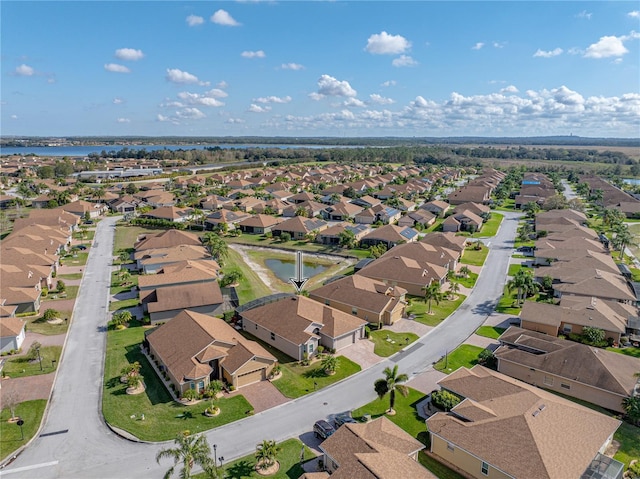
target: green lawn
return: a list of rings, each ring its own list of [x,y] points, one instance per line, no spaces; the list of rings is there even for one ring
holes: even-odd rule
[[[475,238],[482,237],[492,237],[496,235],[499,228],[504,217],[504,215],[495,212],[491,212],[491,218],[485,223],[483,225],[479,232],[474,233],[471,237]]]
[[[22,440],[21,429],[17,424],[8,422],[11,415],[10,409],[6,407],[0,412],[0,460],[4,459],[20,447],[25,445],[36,433],[40,425],[47,401],[45,400],[33,400],[20,403],[15,407],[15,414],[23,419],[24,423],[22,430],[24,437]]]
[[[174,401],[145,358],[140,351],[140,344],[143,339],[145,328],[138,326],[134,326],[121,331],[115,330],[107,331],[107,349],[106,353],[102,410],[106,421],[111,425],[127,431],[142,440],[149,441],[160,441],[171,440],[180,432],[186,430],[196,433],[220,426],[247,416],[253,408],[241,394],[230,398],[220,398],[216,403],[221,409],[220,415],[212,418],[203,415],[203,411],[210,404],[206,401],[190,406],[185,406]],[[138,360],[142,366],[141,372],[146,386],[146,391],[138,395],[129,395],[125,393],[126,385],[119,382],[121,368],[125,366]],[[146,419],[140,419],[143,413]]]
[[[500,206],[497,207],[492,210],[492,215],[494,211],[516,211],[515,206],[515,200],[513,199],[505,199]]]
[[[109,304],[109,311],[115,311],[128,308],[138,306],[139,300],[136,296],[136,298],[129,299],[118,301],[114,301]]]
[[[243,234],[239,236],[228,236],[224,238],[227,243],[234,243],[245,244],[251,246],[264,246],[296,251],[300,250],[306,252],[356,257],[360,259],[370,257],[368,249],[347,249],[337,246],[330,246],[309,242],[305,240],[303,241],[292,240],[287,242],[281,242],[277,237],[267,238],[262,235]]]
[[[278,379],[274,380],[272,383],[282,394],[289,398],[297,398],[337,382],[360,371],[361,367],[354,362],[343,356],[338,356],[338,365],[336,373],[330,376],[326,374],[320,365],[320,362],[315,362],[308,366],[302,366],[295,362],[281,363],[282,376]]]
[[[122,292],[129,292],[133,287],[137,286],[138,282],[138,278],[139,274],[135,271],[131,273],[129,280],[123,286],[117,271],[111,272],[111,277],[110,294],[114,295],[118,294]]]
[[[490,250],[485,245],[479,250],[475,250],[474,246],[470,246],[465,249],[463,256],[460,261],[460,263],[466,265],[479,266],[483,265]]]
[[[60,259],[60,263],[65,265],[74,266],[82,266],[86,264],[88,257],[89,252],[77,252],[79,253],[69,254],[64,256]]]
[[[297,479],[305,472],[300,464],[301,452],[304,448],[304,454],[303,459],[306,461],[315,457],[312,451],[305,446],[302,442],[297,439],[290,439],[278,444],[282,451],[277,455],[277,459],[280,464],[278,472],[267,477],[275,479]],[[259,478],[263,477],[255,471],[255,456],[251,454],[224,465],[223,469],[226,473],[225,477],[242,479],[247,478]],[[193,476],[194,479],[206,479],[206,475],[203,473]],[[221,448],[219,452],[225,451]]]
[[[500,299],[498,304],[496,307],[496,312],[506,314],[519,315],[521,311],[521,306],[517,306],[517,291],[509,292],[506,285],[504,289],[503,295]]]
[[[146,234],[157,234],[166,231],[162,228],[158,229],[148,228],[136,226],[131,226],[122,224],[118,224],[116,229],[114,243],[114,251],[116,255],[119,250],[122,250],[132,248],[139,235]]]
[[[62,348],[59,346],[42,346],[40,350],[41,364],[37,359],[31,362],[24,356],[8,358],[3,368],[3,372],[10,377],[14,378],[47,374],[55,371],[59,362]]]
[[[386,357],[390,356],[415,341],[419,338],[415,333],[398,333],[382,329],[384,330],[372,331],[371,330],[369,338],[374,344],[374,353],[379,356]]]
[[[418,455],[418,460],[420,463],[422,465],[430,471],[437,477],[440,479],[466,479],[456,472],[450,469],[422,451],[420,451]]]
[[[520,264],[510,264],[508,269],[508,273],[506,273],[510,276],[515,276],[518,271],[522,269],[526,269],[532,271],[532,269],[527,267]]]
[[[467,288],[473,288],[476,282],[479,275],[475,273],[472,272],[471,271],[467,277],[463,277],[453,276],[452,281],[456,282],[463,286]]]
[[[443,320],[456,310],[461,303],[466,299],[466,296],[462,294],[457,294],[457,298],[454,300],[447,299],[437,304],[433,301],[431,308],[433,314],[428,314],[428,305],[423,298],[413,296],[409,297],[410,303],[406,310],[408,315],[415,315],[415,320],[429,326],[437,326]]]
[[[507,329],[498,327],[490,326],[481,326],[476,330],[475,334],[485,337],[489,338],[496,339]]]
[[[68,280],[78,280],[82,278],[82,273],[73,273],[69,274],[61,274],[57,275],[56,279],[61,279],[65,281]]]
[[[77,297],[79,286],[66,286],[64,293],[59,293],[55,291],[50,291],[45,299],[47,300],[74,299]]]
[[[619,348],[607,347],[606,349],[613,352],[638,358],[640,358],[640,348],[639,348],[631,346],[629,347],[623,348]]]
[[[24,318],[27,322],[27,331],[47,335],[57,335],[66,333],[68,326],[68,321],[64,321],[59,324],[50,324],[41,316],[39,317],[34,317]],[[65,320],[71,319],[71,311],[59,311],[58,318]],[[41,311],[43,314],[46,309],[42,308]]]
[[[448,374],[456,370],[461,367],[471,368],[477,364],[477,357],[485,348],[471,345],[463,344],[447,354],[447,357],[440,360],[434,365],[434,369]]]
[[[243,272],[243,277],[235,289],[238,295],[240,304],[244,304],[254,299],[272,294],[271,290],[267,287],[257,274],[243,261],[239,253],[229,248],[228,254],[223,271],[230,269],[237,269]]]
[[[392,416],[385,416],[390,420],[400,427],[405,431],[415,438],[426,444],[428,437],[425,421],[417,414],[416,404],[424,398],[425,394],[409,387],[409,392],[407,398],[396,392],[395,408],[396,414]],[[385,396],[384,398],[375,400],[353,411],[352,416],[358,420],[362,420],[364,415],[370,415],[372,419],[385,415],[385,411],[389,409],[389,397]],[[371,387],[373,391],[373,383]]]

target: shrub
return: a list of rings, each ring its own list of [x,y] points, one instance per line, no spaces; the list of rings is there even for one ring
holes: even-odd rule
[[[604,330],[589,326],[583,327],[583,335],[585,342],[587,342],[595,345],[598,343],[604,342],[606,334]]]
[[[43,317],[46,321],[49,321],[54,319],[58,317],[59,316],[59,312],[54,309],[50,309],[45,310]]]
[[[431,399],[433,404],[437,407],[446,411],[449,411],[459,403],[460,403],[460,399],[455,395],[445,390],[439,390],[441,391],[436,391],[431,394]]]
[[[194,389],[189,389],[183,393],[182,398],[186,400],[190,401],[198,399],[199,395],[199,393]]]
[[[478,363],[492,369],[496,369],[497,364],[497,360],[493,352],[489,349],[483,349],[478,356]]]
[[[38,351],[42,346],[40,342],[34,341],[30,347],[26,355],[27,360],[32,361],[38,358]],[[10,352],[10,354],[15,354],[12,352]]]
[[[56,284],[57,291],[60,293],[64,292],[66,289],[66,285],[63,280],[58,280]]]

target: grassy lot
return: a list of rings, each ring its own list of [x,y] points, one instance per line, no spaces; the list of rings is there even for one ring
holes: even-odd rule
[[[25,438],[21,439],[21,428],[14,423],[8,423],[11,413],[9,408],[2,409],[0,416],[0,460],[4,459],[20,447],[25,445],[36,433],[40,425],[47,401],[45,400],[34,400],[22,402],[18,404],[15,409],[15,414],[25,420],[22,429]]]
[[[61,274],[57,275],[56,279],[67,280],[78,280],[82,278],[82,273],[73,273],[69,274]]]
[[[133,287],[137,286],[138,282],[138,277],[139,275],[137,271],[130,271],[130,277],[125,285],[123,286],[117,271],[111,272],[111,277],[110,294],[115,295],[122,292],[129,292]]]
[[[477,232],[471,235],[472,238],[485,237],[492,237],[496,235],[499,228],[504,217],[503,215],[495,212],[491,212],[491,218],[485,223],[483,225],[479,232]]]
[[[61,346],[41,346],[40,351],[41,363],[36,359],[31,362],[24,356],[18,357],[8,358],[2,371],[12,378],[40,375],[54,372],[57,368],[62,350]],[[55,363],[51,362],[55,359]]]
[[[521,307],[516,305],[517,301],[517,291],[509,292],[506,286],[505,286],[503,294],[496,308],[496,312],[506,314],[518,315],[521,311]]]
[[[444,220],[444,218],[437,218],[435,222],[430,226],[427,229],[423,230],[423,233],[427,233],[434,232],[442,231],[442,224]]]
[[[241,394],[230,398],[219,398],[216,403],[221,409],[220,415],[212,418],[203,415],[203,411],[210,404],[206,400],[194,405],[186,406],[173,401],[170,395],[140,351],[140,344],[143,339],[145,329],[138,325],[121,331],[113,330],[107,332],[107,349],[106,354],[102,410],[106,421],[111,425],[124,430],[145,441],[162,441],[174,439],[179,432],[186,430],[196,433],[220,426],[247,416],[253,408]],[[123,367],[138,360],[142,366],[141,370],[147,390],[140,395],[129,395],[125,393],[126,385],[119,382],[121,371]],[[141,421],[141,414],[146,418]]]
[[[51,301],[63,299],[75,299],[79,290],[79,286],[66,286],[64,293],[59,293],[54,290],[53,291],[49,291],[48,295],[44,299]]]
[[[493,326],[481,326],[476,330],[475,334],[492,339],[496,339],[507,329]]]
[[[371,331],[369,338],[375,345],[374,348],[374,353],[379,356],[384,357],[390,356],[420,338],[414,333],[398,333],[382,329],[384,330]]]
[[[515,276],[518,271],[522,269],[526,269],[533,272],[532,268],[527,267],[520,264],[510,264],[508,269],[508,273],[506,273],[510,276]]]
[[[272,294],[271,290],[266,286],[255,272],[250,268],[247,265],[236,251],[229,249],[227,258],[223,271],[227,270],[236,269],[242,271],[243,277],[236,288],[240,304],[244,304],[254,299]]]
[[[24,318],[27,322],[26,330],[32,332],[47,335],[57,335],[66,333],[68,326],[68,321],[64,321],[59,324],[50,324],[41,316],[36,316],[32,317]],[[58,317],[63,320],[67,320],[71,318],[72,311],[59,311]],[[44,312],[46,309],[42,308],[40,312]]]
[[[456,282],[463,286],[467,288],[473,288],[476,282],[479,275],[475,273],[472,272],[471,271],[467,277],[461,277],[453,276],[452,281]]]
[[[281,363],[282,376],[271,383],[285,396],[291,398],[297,398],[337,382],[360,371],[361,367],[354,362],[343,356],[337,356],[338,364],[336,373],[330,376],[326,374],[320,365],[319,361],[314,362],[308,366],[302,366],[290,359],[288,363]]]
[[[466,265],[479,266],[483,265],[489,252],[488,248],[484,246],[479,250],[475,250],[473,246],[465,248],[464,254],[459,263]]]
[[[304,446],[302,442],[296,439],[290,439],[278,444],[282,451],[277,456],[277,461],[281,464],[278,472],[267,477],[275,479],[295,479],[301,476],[305,472],[300,464],[300,458],[302,449],[304,449],[304,461],[311,459],[315,457],[311,450]],[[263,477],[255,471],[255,455],[251,454],[224,465],[225,477],[242,479],[247,478],[259,478]],[[192,476],[195,479],[206,479],[206,475],[203,473]]]
[[[406,398],[400,394],[396,393],[395,407],[396,415],[386,417],[413,437],[426,444],[428,436],[424,420],[417,414],[416,404],[422,400],[425,396],[422,392],[409,388],[409,392]],[[370,415],[372,419],[385,415],[385,411],[389,408],[389,397],[385,396],[384,398],[375,400],[353,411],[352,416],[357,420],[362,420],[364,415]],[[373,391],[373,383],[371,387]]]
[[[621,354],[630,356],[638,358],[640,358],[640,348],[635,347],[631,346],[632,347],[622,348],[615,348],[611,347],[605,348],[609,351],[615,352]]]
[[[109,311],[115,311],[128,308],[137,306],[139,302],[139,298],[134,298],[118,301],[114,301],[109,304]]]
[[[455,300],[446,299],[439,304],[432,303],[432,314],[428,314],[428,305],[423,298],[412,296],[408,298],[411,299],[410,304],[407,308],[407,315],[415,314],[415,320],[429,326],[437,326],[443,320],[456,310],[461,303],[466,299],[466,296],[458,293]]]
[[[60,260],[61,264],[73,266],[82,266],[86,265],[89,253],[85,251],[86,252],[79,252],[75,254],[63,256]]]
[[[136,226],[122,225],[118,224],[115,234],[114,245],[114,252],[127,249],[132,248],[139,235],[146,234],[157,234],[166,230],[159,228],[155,229]]]
[[[471,345],[463,344],[447,354],[447,359],[443,358],[434,365],[434,369],[448,374],[456,370],[461,367],[471,368],[477,364],[477,357],[484,348]]]
[[[513,199],[504,199],[502,205],[493,209],[492,212],[495,211],[516,211],[515,208],[515,200]]]
[[[440,479],[464,479],[464,477],[439,462],[422,451],[420,451],[418,455],[418,462],[430,471],[437,477]]]

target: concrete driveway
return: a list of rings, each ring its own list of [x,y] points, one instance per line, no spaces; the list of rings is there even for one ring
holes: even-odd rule
[[[254,413],[258,413],[285,403],[291,400],[286,397],[269,381],[261,381],[244,387],[227,395],[227,397],[232,397],[236,395],[242,395],[253,407]]]
[[[401,320],[396,321],[392,326],[386,326],[382,329],[388,330],[399,333],[404,333],[409,332],[414,333],[421,337],[428,333],[433,327],[425,325],[417,321],[412,320],[404,318],[399,319]]]
[[[362,339],[344,349],[340,350],[337,354],[344,356],[360,365],[363,370],[367,369],[379,363],[385,359],[379,356],[374,353],[374,343],[366,339]]]

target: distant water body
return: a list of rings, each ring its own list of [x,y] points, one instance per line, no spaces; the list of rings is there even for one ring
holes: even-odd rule
[[[209,145],[113,145],[79,146],[43,147],[20,147],[0,148],[0,155],[24,155],[33,154],[44,157],[62,157],[66,156],[73,157],[85,157],[92,153],[99,153],[103,150],[107,152],[114,151],[118,151],[124,148],[132,150],[137,150],[144,149],[148,151],[165,149],[174,151],[179,149],[186,150],[196,149],[200,150],[217,146],[224,149],[267,148],[285,149],[300,148],[318,149],[325,148],[361,148],[361,146],[337,146],[289,144],[282,145],[270,144],[213,144]]]

